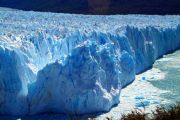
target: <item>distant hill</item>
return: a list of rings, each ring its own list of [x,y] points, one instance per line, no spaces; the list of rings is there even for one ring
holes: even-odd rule
[[[168,14],[180,14],[180,0],[0,0],[0,7],[6,7],[24,10],[44,11],[55,12],[71,13],[90,14],[163,14],[161,15]]]

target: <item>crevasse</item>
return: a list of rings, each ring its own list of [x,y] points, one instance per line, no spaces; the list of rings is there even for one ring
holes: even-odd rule
[[[125,26],[115,28],[112,32],[100,30],[88,30],[88,28],[83,28],[83,31],[75,27],[73,30],[66,29],[54,31],[56,29],[47,28],[38,30],[38,27],[31,26],[33,22],[25,26],[21,25],[17,25],[18,18],[16,18],[16,25],[7,24],[6,22],[1,22],[0,45],[0,114],[20,115],[37,114],[46,112],[84,114],[108,111],[115,105],[119,103],[120,91],[135,79],[135,75],[140,73],[151,67],[155,60],[166,54],[176,50],[180,48],[180,27],[178,22],[174,27],[167,27],[148,24],[141,27],[134,25],[123,25]],[[31,15],[30,19],[24,14],[28,12],[20,12],[21,17],[30,21],[35,21],[40,23],[44,16],[34,18],[38,13],[29,12]],[[20,28],[9,33],[7,29],[11,27]],[[7,13],[7,15],[1,16],[2,20],[6,20],[4,16],[9,17],[13,13]],[[66,20],[66,15],[61,14],[59,18]],[[67,22],[59,24],[60,27]],[[113,18],[120,18],[123,16],[118,16]],[[23,30],[23,34],[17,33]],[[118,24],[119,19],[115,20]],[[145,19],[140,16],[139,15],[140,19]],[[98,17],[94,19],[102,19]],[[55,16],[57,14],[51,14]]]

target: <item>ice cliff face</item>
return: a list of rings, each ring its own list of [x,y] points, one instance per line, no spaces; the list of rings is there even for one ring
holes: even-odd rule
[[[0,114],[20,115],[35,114],[46,112],[67,113],[86,114],[96,112],[109,111],[114,105],[119,103],[119,96],[122,88],[133,82],[135,75],[151,67],[155,60],[165,54],[180,48],[180,17],[178,16],[122,16],[89,16],[46,13],[25,12],[21,11],[1,11],[0,14]]]

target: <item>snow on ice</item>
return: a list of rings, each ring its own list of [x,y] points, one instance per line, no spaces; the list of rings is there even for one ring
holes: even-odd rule
[[[119,103],[119,98],[121,89],[132,83],[136,75],[146,70],[151,67],[155,60],[163,55],[180,48],[180,16],[150,16],[130,15],[98,16],[61,14],[51,13],[26,12],[22,11],[10,11],[0,11],[0,114],[21,115],[36,114],[46,112],[84,114],[98,112],[109,111],[115,105]],[[144,104],[149,104],[146,100]],[[139,107],[141,104],[137,104]]]

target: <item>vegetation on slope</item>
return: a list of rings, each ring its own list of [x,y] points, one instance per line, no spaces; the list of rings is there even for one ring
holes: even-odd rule
[[[126,115],[123,115],[121,120],[180,120],[180,104],[178,105],[171,106],[168,108],[163,107],[159,107],[154,111],[153,111],[151,115],[146,114],[146,113],[139,110],[133,111],[130,113]]]

